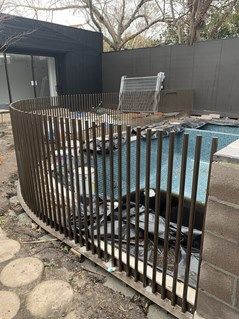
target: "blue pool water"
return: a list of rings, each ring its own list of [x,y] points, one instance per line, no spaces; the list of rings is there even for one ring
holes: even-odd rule
[[[206,191],[207,184],[211,144],[213,136],[218,138],[218,149],[221,149],[239,138],[239,128],[236,127],[238,134],[227,133],[219,131],[226,128],[219,125],[206,124],[207,131],[205,127],[198,129],[185,129],[185,133],[189,133],[189,142],[185,189],[185,197],[189,199],[191,198],[192,179],[193,173],[194,157],[196,137],[198,135],[202,135],[202,143],[199,176],[198,183],[197,202],[201,203],[205,203]],[[173,168],[172,193],[178,195],[179,191],[179,187],[183,137],[184,133],[179,134],[175,135],[175,142]],[[164,136],[163,141],[162,163],[161,174],[161,189],[166,191],[167,187],[168,152],[169,144],[169,138]],[[157,141],[155,138],[151,143],[150,179],[150,188],[156,188],[156,170],[157,148]],[[130,173],[130,188],[131,192],[135,192],[136,169],[135,165],[136,161],[136,141],[131,141],[131,159],[130,163],[131,168]],[[145,186],[146,140],[141,138],[141,162],[140,187],[142,190]],[[122,147],[122,196],[126,195],[126,143]],[[114,182],[115,188],[114,190],[115,200],[118,196],[118,153],[117,149],[114,153]],[[106,157],[106,161],[107,181],[106,179],[107,196],[110,196],[110,171],[109,154]],[[102,174],[102,159],[101,155],[98,155],[98,169],[99,178]],[[99,193],[102,193],[102,180],[99,179]],[[230,127],[232,130],[234,127]]]

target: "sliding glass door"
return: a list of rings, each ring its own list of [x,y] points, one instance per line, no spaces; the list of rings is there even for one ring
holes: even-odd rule
[[[53,96],[57,95],[56,88],[56,80],[55,61],[54,57],[38,56],[27,55],[7,53],[8,54],[0,54],[0,104],[7,104],[12,101],[37,97]]]
[[[12,99],[14,101],[29,98],[34,98],[35,96],[34,88],[34,84],[32,72],[32,63],[31,56],[27,55],[9,54],[7,60],[7,67]]]
[[[37,56],[33,56],[33,65],[34,75],[36,94],[37,97],[51,96],[55,96],[56,94],[56,82],[55,63],[55,59],[52,57]]]

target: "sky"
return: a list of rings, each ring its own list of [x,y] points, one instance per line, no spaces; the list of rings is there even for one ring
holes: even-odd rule
[[[80,12],[80,9],[76,12],[72,10],[52,11],[37,11],[38,17],[36,17],[40,20],[51,22],[59,24],[81,28],[88,30],[95,30],[90,26],[84,22],[86,21],[84,14]],[[34,18],[34,10],[20,7],[15,7],[17,3],[24,4],[34,3],[38,6],[46,8],[50,6],[50,2],[57,0],[5,0],[7,4],[8,1],[13,4],[10,10],[8,5],[5,9],[5,12],[16,15],[30,18]],[[161,25],[150,29],[145,32],[145,35],[151,38],[157,38],[160,31],[161,34],[165,27],[164,25]],[[134,30],[134,33],[137,29],[137,25],[135,31],[133,24],[130,29],[131,31]],[[128,0],[130,5],[133,4],[129,2],[134,0]],[[118,0],[112,0],[115,1],[120,1]]]
[[[47,21],[59,24],[71,26],[77,26],[80,24],[84,24],[84,18],[83,14],[77,13],[75,13],[71,10],[66,10],[62,11],[57,11],[52,14],[53,13],[45,12],[43,11],[38,13],[38,19],[40,20]],[[30,18],[34,18],[34,12],[29,10],[18,8],[20,9],[13,9],[9,10],[8,6],[4,11],[11,14]],[[44,4],[47,6],[48,1],[44,0],[39,1],[44,5]],[[87,29],[91,28],[88,26],[83,27]]]

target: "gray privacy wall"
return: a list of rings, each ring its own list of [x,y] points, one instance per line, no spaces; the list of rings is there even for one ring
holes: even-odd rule
[[[103,53],[102,64],[103,92],[115,92],[119,91],[120,81],[122,75],[135,76],[141,76],[154,75],[160,71],[164,71],[166,76],[165,83],[165,89],[194,89],[194,101],[193,112],[198,114],[207,113],[203,111],[215,112],[236,117],[239,117],[239,38],[233,39],[215,40],[196,43],[194,46],[178,45],[162,46],[116,52]]]

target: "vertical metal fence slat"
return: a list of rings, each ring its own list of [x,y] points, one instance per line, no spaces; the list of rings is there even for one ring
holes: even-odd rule
[[[81,210],[80,190],[79,175],[79,171],[78,156],[79,156],[77,147],[77,143],[78,139],[77,140],[76,120],[74,119],[73,118],[71,122],[72,128],[73,147],[74,163],[74,173],[75,171],[74,177],[76,188],[76,207],[77,219],[76,226],[78,229],[78,233],[76,239],[77,243],[79,239],[79,241],[79,242],[81,246],[83,245],[82,234],[82,223],[81,216],[82,208]]]
[[[149,200],[150,180],[150,171],[151,151],[151,129],[147,129],[146,144],[146,152],[145,173],[145,190],[144,188],[145,194],[145,209],[144,230],[144,250],[143,271],[143,286],[146,287],[148,283],[147,273],[148,259],[148,236],[149,216]]]
[[[20,170],[19,172],[20,184],[22,190],[24,195],[26,196],[28,183],[31,185],[31,193],[30,198],[27,197],[29,201],[30,207],[36,214],[38,207],[38,203],[37,188],[35,182],[34,174],[34,170],[31,157],[30,150],[27,137],[28,133],[26,130],[26,126],[24,122],[24,119],[27,115],[23,112],[19,114],[14,114],[17,116],[14,116],[16,122],[15,123],[16,133],[15,137],[17,140],[17,144],[15,148],[16,152],[16,157],[18,160],[18,166]],[[25,170],[27,169],[26,164],[29,163],[29,170]],[[15,129],[12,130],[15,131]]]
[[[104,259],[107,260],[107,256],[108,252],[107,247],[107,220],[108,216],[107,207],[107,196],[106,173],[106,156],[105,129],[105,123],[101,123],[101,131],[102,151],[102,181],[103,201],[103,210],[104,210],[103,214],[104,234]]]
[[[46,183],[44,181],[43,162],[42,151],[41,146],[40,140],[39,124],[39,120],[41,123],[41,115],[35,115],[32,119],[36,137],[35,141],[39,141],[38,147],[36,144],[36,154],[39,168],[40,178],[40,185],[42,194],[43,206],[44,210],[42,213],[42,219],[45,223],[47,220],[47,210],[46,191],[45,187]]]
[[[168,256],[169,228],[171,213],[171,199],[172,185],[173,167],[174,145],[174,133],[170,133],[169,138],[169,142],[168,163],[167,184],[166,203],[165,224],[164,249],[163,247],[163,261],[162,282],[162,287],[161,298],[164,299],[166,298],[166,280],[167,272]]]
[[[122,126],[118,124],[117,128],[118,140],[118,226],[118,247],[119,253],[118,260],[119,266],[118,264],[119,270],[120,271],[124,270],[123,269],[122,258]]]
[[[199,282],[200,274],[202,258],[203,247],[205,230],[205,224],[207,208],[207,204],[208,200],[210,183],[211,172],[213,160],[213,155],[217,152],[218,144],[218,138],[214,137],[213,139],[212,137],[211,149],[209,161],[208,179],[206,193],[205,210],[203,218],[202,235],[201,237],[200,248],[199,258],[198,271],[197,279],[196,294],[194,306],[194,311],[196,310],[197,304],[198,292],[199,286],[198,288]]]
[[[62,143],[61,141],[60,126],[58,118],[54,117],[53,119],[55,135],[55,139],[57,156],[57,163],[53,165],[57,167],[58,164],[58,166],[59,184],[58,182],[56,183],[57,203],[57,207],[58,215],[60,215],[59,224],[60,222],[60,228],[64,233],[65,236],[68,236],[67,224],[66,213],[65,196],[64,192],[63,173],[63,165],[62,158],[63,156],[61,147]],[[56,181],[57,176],[55,171],[55,179]],[[60,187],[60,192],[59,190]]]
[[[43,219],[44,207],[43,200],[44,202],[43,197],[41,183],[40,171],[39,164],[38,162],[39,158],[37,151],[36,142],[35,144],[36,138],[35,131],[35,127],[33,124],[33,117],[38,115],[29,114],[31,115],[26,117],[27,121],[28,132],[30,132],[33,134],[29,134],[30,142],[29,144],[31,149],[32,149],[32,155],[33,165],[35,168],[36,179],[38,192],[39,192],[39,198],[40,210],[38,213],[38,217],[41,219]]]
[[[52,214],[50,211],[50,226],[53,227],[53,219],[56,214],[56,204],[54,188],[53,180],[52,167],[51,160],[52,162],[51,155],[49,139],[49,124],[48,126],[49,120],[49,118],[46,114],[43,118],[44,135],[45,139],[46,147],[46,152],[47,166],[48,176],[50,188],[50,192],[52,208]]]
[[[136,173],[135,180],[136,178],[135,188],[135,263],[134,267],[135,275],[135,281],[137,282],[139,279],[138,265],[139,253],[139,216],[140,196],[140,174],[141,144],[141,128],[137,126],[136,133]]]
[[[57,167],[56,163],[55,146],[54,142],[56,131],[54,126],[54,131],[53,128],[53,120],[52,116],[50,116],[48,117],[49,129],[49,133],[48,138],[50,138],[50,146],[51,144],[50,152],[49,156],[52,158],[54,174],[54,181],[55,180],[53,184],[53,192],[56,192],[57,206],[57,211],[59,216],[60,212],[60,206],[59,193],[58,182]],[[57,214],[55,209],[54,211],[53,209],[53,220],[51,221],[51,225],[52,227],[56,227]],[[54,188],[54,183],[55,185],[55,191]],[[51,179],[53,176],[53,175],[51,175]]]
[[[91,250],[94,255],[95,250],[94,239],[93,216],[93,204],[92,185],[92,178],[91,159],[90,150],[89,123],[88,121],[85,122],[86,134],[86,147],[87,163],[88,183],[89,199],[89,203],[90,223],[90,228],[91,246]]]
[[[187,246],[186,253],[185,269],[184,280],[183,292],[182,305],[182,312],[186,312],[187,310],[187,296],[189,279],[189,275],[191,256],[192,249],[193,235],[194,223],[195,219],[196,201],[197,197],[198,179],[199,174],[200,158],[201,150],[202,136],[197,136],[196,141],[194,159],[193,175],[192,186],[191,198],[190,209],[189,218]]]
[[[181,167],[180,177],[179,196],[178,201],[177,222],[176,242],[175,245],[175,259],[174,263],[173,280],[172,291],[171,304],[174,306],[176,303],[176,294],[178,271],[179,255],[180,251],[181,237],[181,230],[183,218],[184,198],[185,183],[186,177],[186,171],[188,152],[188,146],[189,136],[188,134],[184,134],[182,150]]]
[[[96,130],[97,130],[95,122],[93,122],[92,124],[92,128],[93,148],[93,160],[94,174],[95,180],[94,178],[95,188],[95,202],[96,222],[96,228],[97,248],[97,253],[99,258],[101,258],[100,239],[100,223],[99,208],[99,204],[98,177],[98,170],[97,151],[96,137],[97,133]]]
[[[71,140],[71,136],[72,128],[70,131],[70,127],[69,120],[68,118],[65,119],[66,123],[66,136],[68,155],[69,170],[70,180],[70,190],[71,198],[70,211],[72,212],[72,216],[73,230],[73,237],[75,242],[78,242],[77,238],[76,219],[76,212],[75,193],[75,187],[73,173],[72,153]],[[71,101],[71,107],[73,108],[72,102],[72,98]],[[71,218],[69,222],[70,224],[71,222]]]
[[[84,230],[85,242],[86,250],[89,250],[89,240],[88,231],[87,212],[86,192],[86,187],[85,180],[86,176],[85,175],[85,162],[83,146],[83,135],[82,124],[82,120],[78,120],[78,133],[80,150],[80,154],[81,174],[81,185],[83,204],[84,226]],[[84,127],[85,126],[85,122],[83,122]]]
[[[109,144],[110,151],[110,155],[109,153],[110,159],[110,197],[111,217],[111,254],[112,266],[115,266],[115,218],[114,213],[115,215],[114,206],[114,159],[113,154],[114,156],[113,141],[113,128],[114,130],[113,124],[110,124],[109,129],[109,138],[110,146]]]
[[[126,275],[130,277],[130,199],[131,193],[130,195],[131,189],[131,168],[132,170],[131,163],[131,127],[127,125],[126,130]]]
[[[156,291],[156,280],[157,266],[158,246],[158,239],[159,224],[160,212],[161,204],[160,206],[161,193],[160,195],[161,189],[161,177],[162,157],[162,149],[163,137],[163,133],[164,132],[160,131],[157,134],[157,152],[156,173],[156,187],[155,208],[155,218],[154,233],[154,237],[153,264],[152,285],[152,292],[155,293]]]
[[[53,211],[51,195],[51,190],[49,180],[49,170],[47,160],[47,154],[46,145],[47,133],[45,132],[44,121],[45,115],[43,115],[41,119],[41,123],[39,123],[39,125],[41,128],[41,138],[43,157],[43,162],[45,178],[46,188],[47,192],[48,210],[48,216],[47,225],[49,225],[53,215],[52,209]]]
[[[72,235],[71,218],[70,200],[69,189],[68,169],[69,165],[69,152],[67,143],[65,129],[66,131],[66,122],[67,118],[60,118],[60,131],[62,144],[63,158],[63,163],[64,163],[63,168],[64,174],[63,176],[64,180],[63,179],[64,187],[64,196],[66,199],[66,209],[67,223],[68,235],[71,240],[73,237]]]
[[[43,129],[43,118],[41,115],[40,121],[37,121],[38,128],[37,126],[37,128],[40,135],[39,144],[40,149],[41,147],[42,153],[43,173],[44,175],[43,181],[45,185],[46,189],[47,209],[46,210],[46,217],[45,221],[48,226],[50,223],[50,218],[52,215],[52,210],[51,203],[50,192],[48,176],[46,159],[45,144]]]

